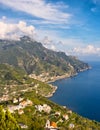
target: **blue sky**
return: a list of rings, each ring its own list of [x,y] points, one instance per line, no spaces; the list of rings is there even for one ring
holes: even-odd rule
[[[66,54],[71,55],[75,55],[82,59],[94,59],[99,60],[100,58],[100,0],[11,0],[3,1],[5,0],[0,0],[0,27],[1,29],[0,34],[0,38],[13,38],[17,39],[20,35],[29,35],[35,39],[39,41],[43,42],[44,46],[51,49],[58,51],[64,51]]]

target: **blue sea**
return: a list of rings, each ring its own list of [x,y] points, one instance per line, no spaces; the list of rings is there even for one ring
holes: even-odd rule
[[[56,92],[53,97],[49,98],[51,100],[60,105],[66,106],[67,107],[73,111],[81,115],[82,116],[86,117],[90,119],[95,120],[100,122],[100,62],[89,62],[89,64],[92,68],[92,69],[79,73],[77,76],[56,81],[57,82],[52,83],[53,85],[58,86],[58,88]]]

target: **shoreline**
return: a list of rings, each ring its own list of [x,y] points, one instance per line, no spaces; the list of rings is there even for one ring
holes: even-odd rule
[[[48,84],[51,83],[52,83],[58,80],[68,78],[72,77],[78,74],[78,73],[71,75],[67,74],[60,76],[55,77],[54,79],[47,82]]]
[[[48,98],[52,97],[58,88],[58,86],[55,86],[50,83],[52,83],[57,81],[58,80],[64,79],[67,78],[73,77],[79,74],[77,73],[73,74],[67,74],[60,76],[55,77],[53,80],[46,82],[47,83],[53,87],[54,89],[52,93],[46,96],[44,96]],[[91,69],[91,67],[81,70],[80,71],[79,73],[86,71]]]
[[[67,73],[61,76],[57,76],[53,78],[55,79],[45,82],[49,84],[50,83],[52,83],[58,80],[68,78],[73,77],[77,75],[82,72],[92,69],[93,68],[89,66],[88,68],[80,70],[80,71],[76,73],[70,74]]]
[[[53,89],[52,93],[51,93],[44,97],[48,98],[52,97],[58,88],[57,86],[52,85]]]
[[[54,90],[49,94],[46,96],[44,97],[48,98],[52,97],[58,88],[58,86],[55,86],[50,83],[52,83],[57,81],[58,80],[72,77],[76,76],[78,73],[71,75],[67,74],[57,77],[52,80],[47,82],[51,87],[53,87]]]

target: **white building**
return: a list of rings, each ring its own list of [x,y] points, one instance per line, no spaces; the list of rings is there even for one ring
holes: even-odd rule
[[[15,97],[13,100],[13,103],[18,103],[18,101]]]
[[[19,115],[23,114],[25,112],[21,109],[19,109],[18,112]]]
[[[47,113],[50,113],[51,109],[51,107],[46,104],[44,104],[43,107],[43,111]]]
[[[66,114],[62,116],[64,117],[63,118],[66,120],[70,119],[69,118],[67,114]]]
[[[73,124],[69,124],[69,128],[74,128],[76,126]]]
[[[51,109],[51,107],[46,104],[42,104],[44,105],[35,105],[35,109],[36,107],[38,111],[41,112],[43,111],[47,113],[50,113]]]

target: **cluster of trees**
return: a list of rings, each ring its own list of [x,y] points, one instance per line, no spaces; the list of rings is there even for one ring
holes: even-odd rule
[[[5,112],[2,106],[0,106],[0,130],[20,130],[20,128],[16,120],[7,109]]]

